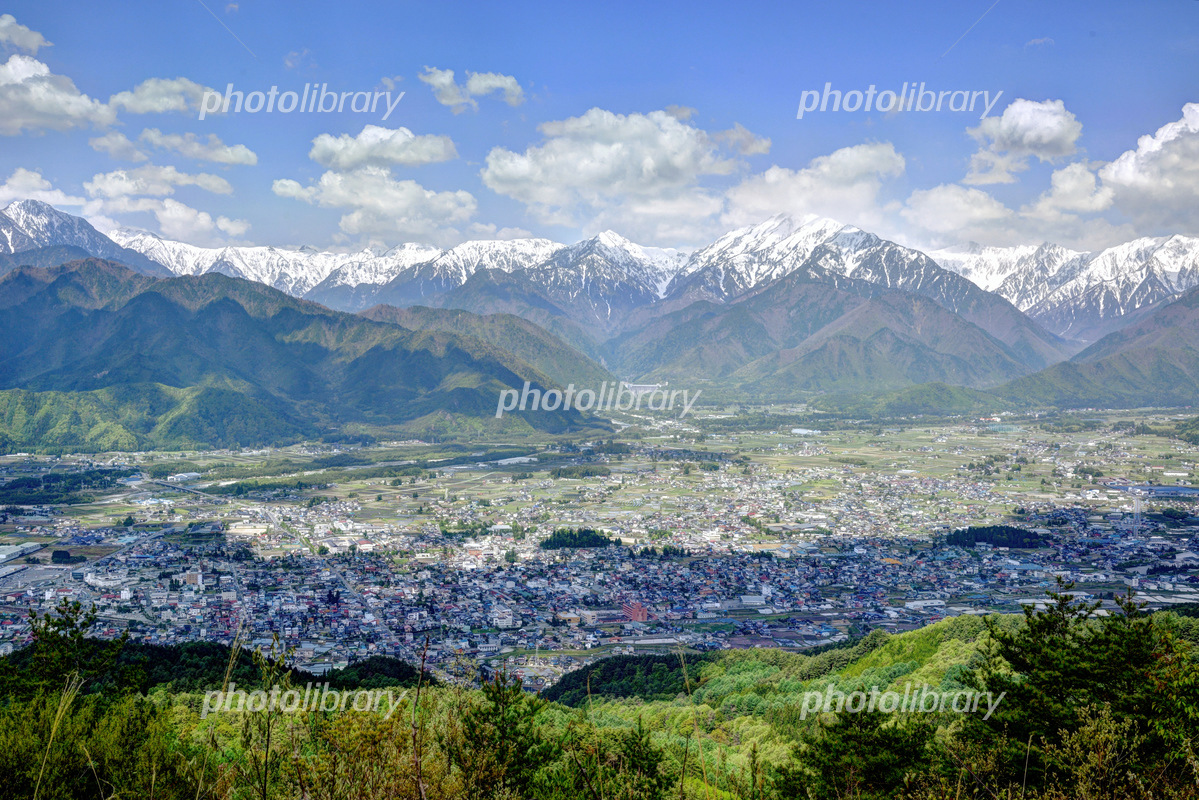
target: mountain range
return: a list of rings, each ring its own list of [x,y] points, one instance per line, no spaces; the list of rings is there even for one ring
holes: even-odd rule
[[[934,251],[929,255],[941,265],[971,279],[982,288],[1004,297],[1057,335],[1089,343],[1138,320],[1154,309],[1199,285],[1199,238],[1176,236],[1137,239],[1093,253],[1072,251],[1053,244],[1004,248],[971,246],[949,250]]]
[[[42,394],[67,392],[111,404],[120,386],[156,387],[160,404],[176,408],[183,393],[221,392],[248,417],[274,415],[287,438],[333,427],[410,424],[440,410],[482,419],[500,389],[531,381],[543,386],[622,379],[703,386],[745,398],[876,395],[907,409],[930,399],[956,406],[992,396],[997,402],[1065,405],[1190,404],[1196,384],[1190,290],[1199,284],[1199,241],[1180,236],[1137,240],[1092,255],[1049,244],[1007,248],[970,246],[926,253],[826,218],[779,216],[729,233],[690,254],[641,246],[609,231],[568,246],[545,239],[471,241],[445,250],[414,244],[347,254],[271,247],[199,247],[124,228],[103,235],[84,220],[27,199],[0,210],[0,300],[12,340],[0,354],[0,391]],[[162,414],[129,423],[122,436],[153,443]],[[529,423],[562,429],[588,423],[578,418]],[[362,358],[380,358],[378,373],[359,370]],[[240,344],[224,352],[219,340],[232,335]]]
[[[1143,317],[1145,313],[1199,285],[1199,239],[1183,236],[1142,238],[1090,254],[1047,243],[1007,247],[967,246],[924,253],[829,219],[780,215],[763,223],[733,231],[690,254],[638,245],[610,231],[570,245],[539,238],[472,241],[444,250],[409,242],[387,250],[340,253],[261,246],[200,247],[125,228],[102,234],[84,220],[37,201],[21,199],[0,210],[0,256],[55,246],[74,246],[92,256],[117,261],[152,275],[199,275],[214,272],[255,281],[339,310],[358,311],[375,305],[478,306],[468,282],[483,272],[482,284],[506,284],[516,274],[576,322],[601,330],[601,338],[621,332],[628,317],[651,305],[672,310],[694,299],[730,303],[802,268],[826,276],[841,275],[919,293],[977,321],[998,308],[973,289],[1002,297],[1052,337],[1032,329],[1000,337],[1049,363]]]

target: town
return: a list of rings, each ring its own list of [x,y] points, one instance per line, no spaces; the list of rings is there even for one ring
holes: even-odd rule
[[[30,640],[29,612],[46,613],[66,598],[97,609],[103,634],[163,644],[202,639],[286,651],[291,661],[316,675],[377,653],[425,663],[447,678],[507,668],[535,690],[606,654],[763,647],[799,650],[846,641],[875,629],[908,631],[949,616],[1010,613],[1041,601],[1059,578],[1110,609],[1127,592],[1152,609],[1199,602],[1199,519],[1194,518],[1196,447],[1166,434],[1171,418],[1094,418],[1084,424],[1000,417],[876,427],[733,432],[715,415],[604,440],[518,444],[457,454],[428,442],[298,446],[273,450],[1,457],[0,655]],[[1020,542],[987,541],[990,529],[1020,531]]]

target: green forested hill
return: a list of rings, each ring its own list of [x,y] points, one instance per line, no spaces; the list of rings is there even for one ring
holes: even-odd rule
[[[726,306],[701,302],[663,315],[604,344],[606,357],[621,370],[653,380],[687,381],[697,377],[726,381],[748,391],[784,395],[800,392],[857,392],[896,388],[932,381],[975,386],[992,385],[1030,371],[1012,349],[977,326],[923,296],[844,278],[834,283],[811,279],[797,272],[755,295]]]
[[[330,310],[258,284],[215,274],[157,280],[108,262],[91,259],[45,269],[18,268],[0,279],[0,445],[15,448],[121,449],[211,447],[281,443],[350,426],[420,426],[425,419],[461,418],[492,422],[500,390],[529,381],[544,388],[550,378],[490,341],[443,331],[417,331]],[[552,432],[579,428],[586,424],[575,411],[513,414],[510,423]]]
[[[391,306],[376,306],[363,311],[359,315],[373,320],[393,323],[412,330],[444,331],[474,337],[502,348],[523,360],[560,385],[596,386],[605,381],[614,381],[613,375],[582,353],[533,323],[511,314],[476,314],[460,309],[442,309],[417,306],[402,308]]]
[[[65,624],[36,623],[37,645],[9,659],[0,718],[0,796],[214,798],[495,798],[664,800],[677,797],[770,800],[835,797],[937,799],[975,796],[1048,800],[1134,797],[1163,800],[1199,797],[1195,733],[1199,728],[1199,620],[1167,614],[1143,615],[1131,603],[1104,617],[1066,595],[1053,594],[1046,611],[1027,610],[1024,617],[954,618],[896,636],[877,631],[855,643],[811,654],[752,649],[690,656],[622,657],[604,660],[572,674],[545,697],[535,697],[505,677],[486,684],[412,685],[412,668],[363,661],[330,681],[344,687],[395,686],[399,712],[206,710],[223,682],[222,650],[204,645],[123,653],[120,643],[79,645],[86,619],[67,608]],[[889,693],[986,693],[985,708],[883,711],[866,708],[866,697]],[[258,659],[258,679],[243,657],[234,672],[246,686],[287,688],[287,672]],[[821,709],[819,700],[836,692],[860,699]],[[472,664],[455,662],[442,666],[469,681]],[[166,670],[131,669],[148,658]]]
[[[1106,336],[1070,359],[1028,376],[1017,379],[995,390],[996,395],[1024,403],[1056,405],[1060,407],[1103,407],[1190,406],[1199,401],[1199,290],[1192,290],[1177,300],[1161,307],[1129,326]]]

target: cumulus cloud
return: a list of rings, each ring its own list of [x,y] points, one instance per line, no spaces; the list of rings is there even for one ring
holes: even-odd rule
[[[277,195],[324,207],[348,210],[338,224],[344,233],[363,237],[392,237],[399,235],[441,244],[457,243],[462,237],[456,226],[467,223],[477,210],[477,200],[464,190],[439,192],[427,189],[414,181],[394,179],[388,169],[376,166],[366,166],[349,172],[326,171],[315,183],[305,186],[294,180],[284,179],[274,181],[272,191]]]
[[[426,66],[423,72],[418,76],[420,80],[430,86],[437,101],[443,105],[454,107],[456,112],[463,110],[466,106],[477,107],[477,103],[470,98],[463,89],[455,83],[453,70],[444,70]]]
[[[232,186],[222,177],[206,173],[191,174],[182,172],[171,166],[146,165],[141,167],[94,175],[92,180],[84,183],[84,188],[91,197],[111,198],[141,196],[165,196],[173,194],[177,186],[195,186],[215,194],[232,194]]]
[[[1039,214],[1047,218],[1080,213],[1091,214],[1104,211],[1112,205],[1114,191],[1111,186],[1101,186],[1096,174],[1084,162],[1076,162],[1054,171],[1051,180],[1051,188],[1029,207],[1029,212]]]
[[[713,136],[663,111],[622,115],[595,107],[579,117],[544,123],[539,128],[546,140],[519,153],[497,147],[488,154],[481,178],[490,189],[523,202],[536,218],[553,224],[577,224],[626,204],[651,211],[675,204],[711,207],[711,198],[697,186],[702,176],[731,174],[737,162],[722,155]]]
[[[1011,218],[1014,212],[992,196],[981,190],[953,184],[945,184],[930,189],[913,191],[901,213],[906,220],[924,230],[939,233],[973,231]]]
[[[115,121],[114,109],[80,92],[70,78],[52,73],[47,65],[29,56],[13,55],[0,68],[0,135],[17,135],[24,131],[37,131],[45,129],[61,130],[92,125],[105,126]]]
[[[493,223],[476,223],[471,224],[467,230],[468,234],[474,239],[507,240],[531,238],[535,235],[527,229],[515,227],[500,227]]]
[[[111,131],[101,136],[90,138],[89,143],[92,149],[106,153],[114,159],[137,162],[148,160],[148,155],[139,149],[137,145],[122,133],[118,131]]]
[[[762,137],[758,137],[739,123],[734,123],[734,127],[728,130],[719,132],[714,135],[715,139],[733,148],[743,155],[758,155],[770,153],[771,139]]]
[[[121,92],[110,97],[109,104],[112,108],[124,109],[133,113],[161,113],[198,111],[204,94],[215,90],[203,86],[185,78],[180,77],[174,79],[152,78],[142,82],[132,90]]]
[[[1193,234],[1199,232],[1199,103],[1189,103],[1184,106],[1181,119],[1164,125],[1153,134],[1141,136],[1135,149],[1127,151],[1099,170],[1103,184],[1113,190],[1115,205],[1144,227],[1159,230],[1165,227],[1182,228]]]
[[[985,118],[977,128],[968,129],[968,133],[979,143],[980,148],[972,158],[969,173],[963,181],[968,184],[977,185],[1015,182],[1014,173],[1028,169],[1028,158],[1035,157],[1041,161],[1049,161],[1073,154],[1083,126],[1072,113],[1067,110],[1061,100],[1032,101],[1020,98],[1012,102],[1000,116]]]
[[[455,114],[470,108],[477,108],[477,103],[474,98],[497,92],[502,93],[505,102],[512,106],[520,105],[525,99],[523,89],[513,76],[496,73],[476,73],[468,72],[465,87],[455,82],[455,71],[426,66],[418,78],[432,88],[435,97],[440,104],[451,107]]]
[[[178,134],[165,134],[157,128],[148,128],[141,133],[139,140],[157,148],[172,151],[191,159],[230,165],[253,165],[257,163],[257,155],[244,145],[226,145],[216,134],[209,134],[204,141],[194,133]]]
[[[57,189],[37,171],[21,168],[17,168],[0,186],[0,208],[16,200],[30,199],[37,200],[56,206],[81,206],[86,202],[84,198],[71,196]]]
[[[472,96],[483,96],[495,92],[502,92],[504,101],[511,106],[518,106],[525,101],[523,89],[513,76],[496,73],[473,73],[467,72],[468,78],[466,85],[466,93]]]
[[[322,134],[315,138],[309,157],[321,165],[337,170],[350,170],[365,166],[384,167],[390,165],[416,166],[441,162],[457,158],[457,152],[453,141],[445,135],[416,135],[407,128],[390,129],[367,124],[357,136]]]
[[[0,18],[0,46],[9,47],[25,51],[35,55],[40,48],[52,46],[41,33],[32,30],[18,23],[12,14],[2,14]]]
[[[907,222],[903,237],[918,246],[938,247],[974,241],[989,245],[1006,246],[1050,241],[1075,249],[1094,250],[1134,238],[1138,233],[1130,226],[1094,216],[1111,205],[1111,193],[1098,184],[1092,171],[1080,162],[1055,171],[1050,188],[1034,201],[1014,210],[983,190],[951,184],[913,192],[901,210],[901,215]]]
[[[223,241],[225,236],[241,237],[251,227],[248,222],[221,216],[215,218],[207,212],[195,209],[172,198],[130,197],[122,196],[105,200],[93,207],[98,211],[120,214],[137,213],[152,213],[158,224],[159,231],[164,237],[197,244],[213,244]]]
[[[879,197],[883,179],[903,174],[906,162],[890,143],[868,143],[843,148],[812,160],[806,167],[796,170],[776,166],[748,178],[727,192],[728,208],[722,220],[728,228],[753,224],[779,212],[798,214],[814,213],[863,226],[875,225],[881,220]]]

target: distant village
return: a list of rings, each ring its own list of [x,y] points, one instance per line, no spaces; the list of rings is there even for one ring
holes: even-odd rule
[[[883,469],[825,463],[782,470],[757,463],[724,461],[691,473],[679,465],[592,458],[614,468],[605,476],[517,481],[486,463],[443,472],[442,482],[475,476],[488,500],[426,491],[424,514],[389,523],[364,520],[365,499],[331,496],[312,504],[299,493],[228,499],[206,494],[198,472],[155,482],[136,474],[123,481],[141,510],[124,524],[89,527],[54,507],[8,509],[5,520],[13,536],[31,541],[0,546],[0,655],[29,641],[28,611],[47,613],[65,598],[96,607],[105,637],[128,629],[133,639],[160,644],[210,640],[287,653],[292,662],[316,674],[374,654],[392,655],[449,673],[463,665],[515,671],[534,689],[604,654],[753,647],[804,648],[841,642],[879,627],[892,631],[913,629],[947,616],[1011,613],[1044,601],[1058,578],[1074,584],[1073,594],[1114,611],[1116,597],[1128,591],[1152,609],[1199,602],[1199,520],[1177,511],[1164,519],[1161,508],[1190,508],[1189,480],[1166,487],[1140,487],[1088,473],[1071,451],[1026,443],[1004,461],[994,459],[933,476],[908,468]],[[1056,502],[1029,502],[987,473],[1011,468],[1040,461],[1067,479],[1086,479]],[[1013,549],[980,542],[971,547],[948,545],[947,534],[1000,509],[1004,519],[1041,539],[1039,548]],[[607,547],[546,549],[540,545],[553,529],[593,529],[613,541]],[[797,460],[829,452],[803,431],[773,449]],[[106,554],[68,564],[45,555],[99,548]],[[204,508],[203,519],[184,519],[177,509],[185,496]],[[556,491],[568,489],[577,502],[550,502]]]

